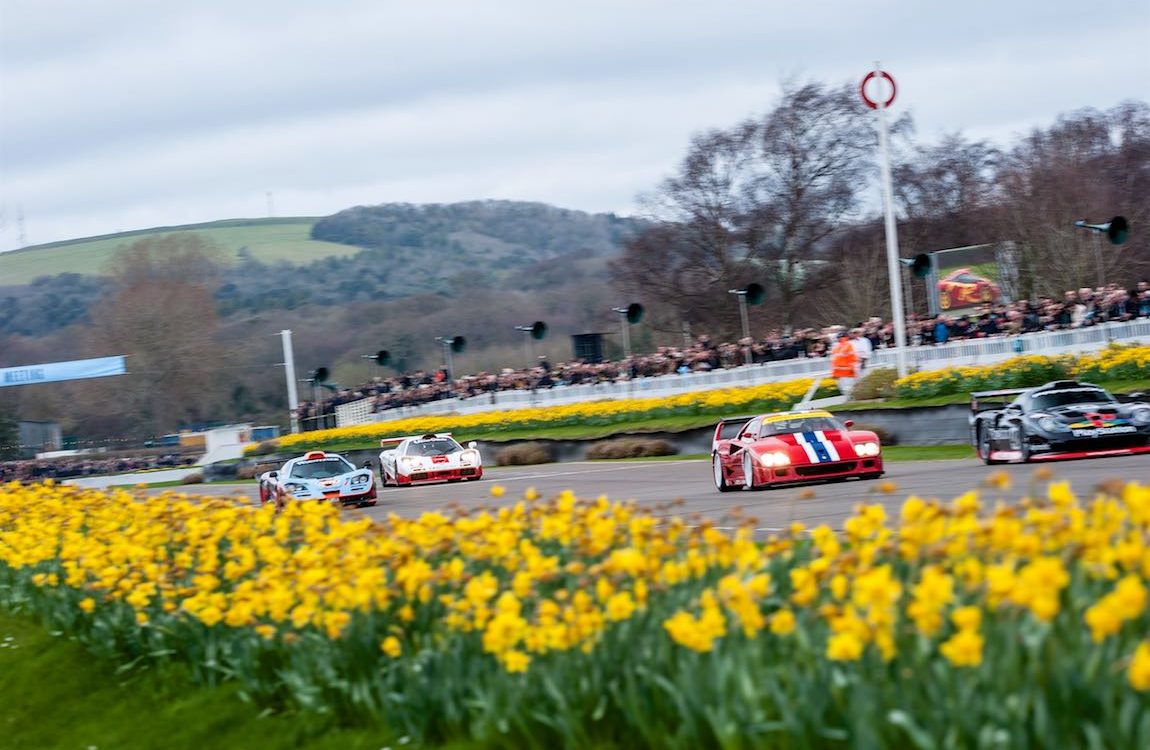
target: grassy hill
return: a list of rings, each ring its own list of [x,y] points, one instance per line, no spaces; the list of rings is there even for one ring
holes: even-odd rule
[[[0,255],[0,284],[26,284],[38,277],[63,273],[100,274],[105,264],[119,248],[141,239],[181,232],[195,231],[235,257],[242,248],[246,248],[256,260],[268,263],[284,261],[297,265],[328,257],[353,255],[363,249],[347,245],[310,239],[311,229],[319,217],[286,217],[262,219],[236,219],[189,225],[154,228],[32,246]]]

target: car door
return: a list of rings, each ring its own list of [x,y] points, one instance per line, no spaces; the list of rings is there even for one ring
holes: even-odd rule
[[[757,439],[762,425],[762,418],[755,418],[746,425],[740,434],[731,440],[728,455],[731,482],[739,483],[744,481],[743,462],[743,451]]]

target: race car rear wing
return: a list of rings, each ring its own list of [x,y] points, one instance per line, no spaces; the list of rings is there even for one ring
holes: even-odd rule
[[[982,411],[1003,407],[1016,396],[1030,389],[1022,388],[1006,389],[990,391],[972,392],[970,406],[971,412],[976,414]]]
[[[405,440],[412,439],[425,439],[439,437],[443,437],[452,438],[452,433],[427,433],[416,435],[403,436],[380,439],[380,447],[387,447],[390,445],[395,445]]]
[[[754,418],[754,416],[744,416],[742,417],[730,417],[720,419],[716,427],[716,435],[721,439],[727,439],[737,436],[737,434],[733,435],[727,432],[726,428],[732,425],[738,425],[741,432],[741,427],[746,424]]]

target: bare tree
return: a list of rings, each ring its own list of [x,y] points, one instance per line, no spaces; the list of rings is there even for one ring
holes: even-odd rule
[[[1128,246],[1116,251],[1097,234],[1076,229],[1073,222],[1080,217],[1104,222],[1114,215],[1125,215],[1135,227],[1150,218],[1150,117],[1146,104],[1128,103],[1106,113],[1088,109],[1060,118],[1050,130],[1035,130],[1010,152],[999,178],[1003,195],[998,222],[1004,238],[1015,239],[1020,250],[1020,274],[1024,295],[1059,294],[1064,290],[1109,281],[1130,281],[1133,274],[1144,272],[1147,253],[1146,238],[1133,235]]]
[[[914,147],[910,157],[893,166],[892,180],[895,199],[905,218],[899,228],[900,245],[911,254],[996,241],[998,228],[989,220],[988,209],[994,205],[999,195],[997,174],[1003,155],[986,141],[969,142],[960,133],[946,135],[938,144]]]
[[[727,290],[756,280],[766,285],[770,298],[766,318],[788,325],[800,314],[797,299],[819,275],[811,271],[825,239],[856,215],[871,173],[875,134],[853,86],[830,87],[815,82],[801,86],[785,85],[781,102],[762,119],[746,121],[728,130],[717,130],[695,137],[677,173],[646,201],[658,225],[627,244],[621,258],[612,265],[618,287],[627,294],[651,301],[665,330],[677,330],[685,320],[721,336],[738,331],[738,308],[725,299]]]
[[[130,374],[115,383],[115,398],[102,404],[104,411],[121,412],[130,426],[153,434],[177,428],[181,423],[203,422],[217,416],[229,397],[226,348],[217,338],[218,322],[213,294],[217,276],[219,250],[196,234],[176,234],[138,241],[116,254],[109,266],[115,285],[113,291],[92,310],[90,349],[99,354],[126,354]]]

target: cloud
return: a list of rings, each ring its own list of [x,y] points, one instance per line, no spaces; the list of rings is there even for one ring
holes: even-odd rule
[[[1082,106],[1110,107],[1125,98],[1150,99],[1150,77],[1142,51],[1150,23],[1146,3],[1112,0],[1094,3],[1088,16],[1066,0],[1041,5],[975,2],[941,6],[903,1],[794,3],[720,0],[705,4],[575,2],[569,4],[442,2],[427,4],[350,0],[323,5],[261,0],[225,4],[216,0],[180,5],[121,0],[101,2],[9,0],[0,12],[0,163],[5,214],[24,208],[30,242],[42,242],[100,232],[265,213],[267,191],[275,191],[277,214],[324,214],[355,204],[494,198],[541,200],[588,210],[631,210],[637,194],[652,189],[680,160],[691,134],[768,110],[787,77],[837,83],[857,80],[879,57],[900,83],[898,106],[913,113],[923,139],[955,131],[1001,142]],[[10,223],[0,231],[0,250],[15,246]]]

